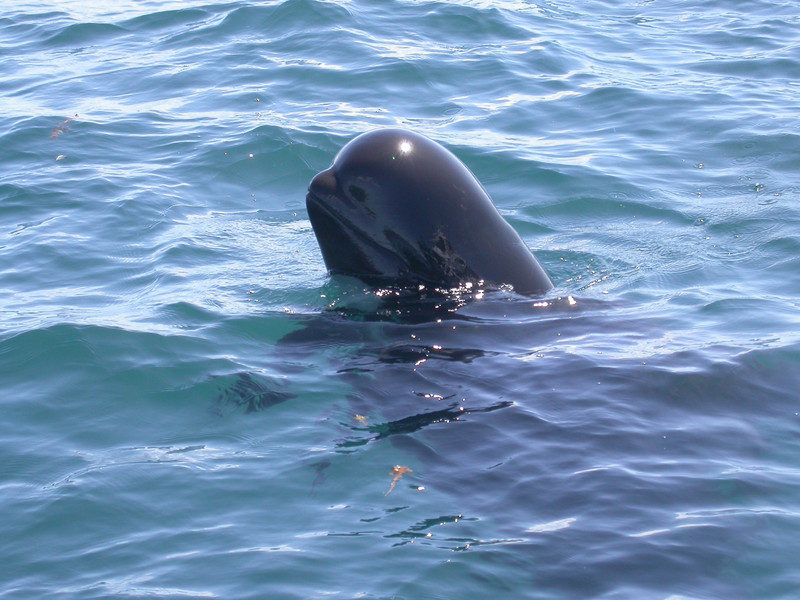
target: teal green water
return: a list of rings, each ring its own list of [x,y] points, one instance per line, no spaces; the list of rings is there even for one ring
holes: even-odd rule
[[[800,165],[800,9],[790,1],[494,2],[126,2],[97,4],[75,1],[5,4],[0,16],[0,598],[473,599],[795,599],[800,593]],[[454,297],[441,308],[383,304],[353,281],[329,280],[304,209],[307,183],[356,134],[385,125],[412,128],[444,144],[468,165],[558,285],[547,305],[500,291],[469,301]]]

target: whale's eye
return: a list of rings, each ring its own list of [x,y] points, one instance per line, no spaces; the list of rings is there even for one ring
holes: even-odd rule
[[[366,199],[366,193],[363,188],[359,187],[355,185],[350,185],[348,188],[348,192],[351,197],[358,202],[363,203]]]

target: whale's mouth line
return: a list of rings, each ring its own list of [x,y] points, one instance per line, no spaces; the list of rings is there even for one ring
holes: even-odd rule
[[[349,233],[361,240],[369,243],[374,246],[383,248],[374,238],[368,235],[363,231],[345,219],[336,211],[329,208],[329,203],[316,194],[309,190],[306,198],[307,208],[311,205],[327,219],[345,232]],[[314,224],[312,218],[312,228]]]
[[[337,267],[330,268],[331,273],[348,275],[376,280],[391,280],[392,276],[382,272],[374,266],[374,261],[369,260],[370,254],[366,252],[367,247],[376,255],[389,256],[395,261],[405,264],[403,258],[390,246],[383,245],[373,236],[346,219],[337,211],[330,208],[330,202],[309,190],[305,200],[311,223],[327,261],[327,253],[337,246],[341,252],[354,251],[358,253],[362,269],[357,270]],[[347,240],[349,248],[341,248],[343,238]],[[330,233],[329,228],[336,228],[341,235]],[[322,242],[324,240],[330,241],[330,244]]]
[[[379,285],[397,285],[404,287],[422,284],[431,288],[451,289],[459,286],[459,282],[481,280],[476,274],[466,271],[466,265],[459,266],[454,260],[461,258],[444,248],[438,246],[429,253],[420,253],[391,231],[383,231],[387,243],[382,243],[363,229],[356,226],[339,212],[331,207],[331,199],[336,200],[336,194],[320,195],[309,189],[306,199],[307,208],[311,222],[330,273],[357,277]],[[441,271],[441,277],[426,272],[432,269],[436,272]]]

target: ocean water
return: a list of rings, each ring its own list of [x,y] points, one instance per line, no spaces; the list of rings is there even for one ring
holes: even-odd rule
[[[792,599],[800,597],[800,8],[794,0],[472,1],[87,2],[21,1],[0,8],[0,598],[449,599]],[[355,281],[328,277],[305,211],[305,187],[347,141],[361,132],[386,126],[411,128],[446,145],[471,169],[553,278],[558,288],[540,300],[497,291],[478,298],[454,294],[439,306],[384,302]]]

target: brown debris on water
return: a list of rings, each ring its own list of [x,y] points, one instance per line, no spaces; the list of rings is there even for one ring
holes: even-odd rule
[[[396,483],[406,474],[410,474],[414,472],[405,466],[395,465],[390,473],[393,477],[389,490],[386,492],[385,496],[389,495],[395,487]]]
[[[54,139],[63,133],[69,130],[69,123],[76,118],[78,118],[78,114],[75,114],[73,117],[68,118],[61,123],[55,128],[51,132],[50,139]]]

